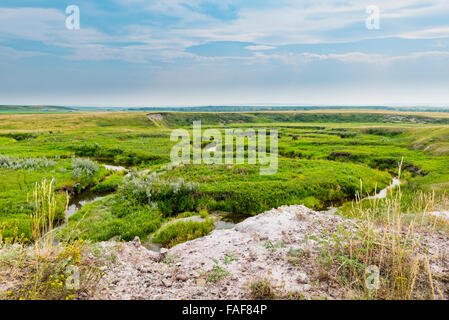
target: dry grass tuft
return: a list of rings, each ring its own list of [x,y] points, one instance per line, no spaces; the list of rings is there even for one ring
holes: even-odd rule
[[[258,279],[248,284],[250,297],[255,300],[272,300],[276,299],[276,291],[271,283],[268,279]]]

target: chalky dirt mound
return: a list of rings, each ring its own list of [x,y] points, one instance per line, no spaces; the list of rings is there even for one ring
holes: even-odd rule
[[[117,259],[106,269],[99,291],[92,299],[251,299],[248,287],[250,283],[262,279],[268,279],[276,290],[278,298],[331,299],[347,299],[353,297],[353,293],[342,287],[330,275],[323,275],[323,271],[318,262],[319,252],[319,240],[336,232],[338,226],[342,225],[348,230],[356,228],[354,222],[337,216],[312,211],[304,206],[284,206],[248,219],[229,230],[215,230],[208,236],[178,245],[167,251],[160,253],[149,251],[141,245],[138,238],[129,243],[101,243],[106,251],[113,252]],[[438,247],[448,251],[449,242],[446,238],[438,238]],[[447,272],[447,261],[438,267],[438,272]],[[293,258],[301,255],[300,263]],[[429,236],[429,241],[437,240]],[[448,258],[449,252],[444,252]]]

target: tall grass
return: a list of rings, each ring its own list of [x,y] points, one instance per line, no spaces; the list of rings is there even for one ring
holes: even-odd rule
[[[55,216],[56,203],[54,185],[54,180],[43,180],[35,185],[33,193],[33,201],[34,211],[32,215],[32,234],[34,242],[32,247],[22,244],[12,246],[7,243],[0,243],[0,275],[4,274],[4,267],[11,275],[8,280],[1,279],[14,285],[6,293],[0,292],[0,299],[25,300],[64,300],[75,299],[80,292],[86,292],[95,289],[103,273],[94,263],[83,258],[83,252],[89,249],[82,240],[71,243],[62,244],[54,242],[53,229],[53,223]]]
[[[406,300],[411,299],[429,299],[444,298],[433,278],[429,262],[431,258],[420,242],[416,229],[425,225],[424,214],[404,214],[402,207],[402,194],[400,186],[394,191],[390,190],[390,196],[385,199],[370,199],[369,205],[363,204],[359,194],[353,203],[351,216],[356,217],[353,228],[341,227],[322,248],[322,263],[335,273],[337,278],[345,287],[350,288],[356,296],[368,299]],[[430,208],[434,206],[434,195],[422,195],[415,199],[415,208]],[[369,266],[377,267],[379,271],[379,284],[372,289],[366,284],[372,280]],[[400,177],[402,161],[399,165],[398,179]]]
[[[48,242],[52,243],[52,233],[50,232],[53,228],[53,223],[55,216],[56,203],[54,189],[54,179],[48,182],[48,181],[44,179],[40,183],[36,183],[33,193],[33,199],[34,211],[32,215],[32,234],[37,249],[41,245],[48,245],[48,243],[43,242]]]

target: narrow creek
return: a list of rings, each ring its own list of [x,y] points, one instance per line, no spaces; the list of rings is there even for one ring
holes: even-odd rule
[[[71,199],[70,198],[68,209],[66,215],[66,221],[83,207],[87,204],[103,199],[107,194],[99,195],[89,190],[81,193]],[[109,165],[105,164],[100,164],[108,170],[118,172],[122,171],[129,172],[127,168],[120,166]]]
[[[366,197],[365,199],[382,199],[386,198],[389,190],[401,184],[401,182],[399,179],[395,178],[394,177],[391,185],[381,190],[380,192],[373,196]]]
[[[86,191],[70,200],[66,216],[65,222],[57,227],[53,231],[64,228],[67,224],[68,219],[86,205],[103,199],[106,195],[99,195],[90,191]],[[232,229],[237,224],[252,216],[251,215],[227,213],[224,212],[220,213],[213,213],[212,216],[216,222],[214,230]],[[394,177],[391,184],[374,195],[363,198],[366,199],[381,199],[386,198],[389,190],[401,184],[400,180]],[[154,243],[150,240],[145,243],[145,247],[150,250],[155,251],[160,251],[161,245]],[[130,172],[125,167],[101,164],[107,169],[118,172],[119,171],[123,171]],[[328,214],[334,214],[338,211],[339,207],[332,207],[320,212]]]
[[[91,191],[85,191],[74,197],[70,199],[66,214],[65,221],[51,231],[56,231],[65,228],[67,224],[69,218],[79,211],[86,205],[103,199],[108,194],[99,195]],[[225,213],[213,213],[212,216],[216,222],[214,230],[231,229],[237,224],[247,219],[250,215],[241,214]],[[106,169],[118,172],[121,171],[130,172],[126,167],[102,164]],[[148,241],[144,244],[147,248],[153,251],[158,251],[161,249],[161,245]]]
[[[388,193],[388,191],[397,186],[402,184],[402,182],[397,178],[393,178],[393,179],[390,185],[385,188],[381,190],[376,194],[372,196],[368,196],[362,199],[362,200],[369,199],[383,199],[387,197]],[[331,207],[326,210],[320,212],[332,215],[336,213],[339,209],[341,207]]]
[[[69,218],[72,216],[86,205],[100,200],[104,198],[108,194],[99,195],[89,190],[80,193],[69,200],[69,202],[66,213],[64,222],[60,224],[51,231],[52,232],[65,228],[67,224]],[[124,171],[128,172],[129,170],[123,167],[103,164],[100,165],[104,166],[107,170],[116,171],[114,172]]]
[[[124,171],[128,172],[129,171],[127,168],[120,166],[116,166],[112,165],[102,164],[102,166],[103,166],[108,170],[117,171],[115,172]]]
[[[105,195],[101,196],[97,194],[90,191],[85,192],[79,195],[70,200],[68,208],[66,214],[66,220],[72,216],[83,207],[87,204],[103,199]]]

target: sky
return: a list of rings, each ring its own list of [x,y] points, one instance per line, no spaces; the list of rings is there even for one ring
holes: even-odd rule
[[[106,0],[102,1],[80,0],[0,0],[0,105],[47,105],[129,107],[231,105],[346,105],[449,106],[449,0],[169,0]],[[66,7],[76,5],[80,12],[80,28],[71,30],[66,25]],[[367,28],[367,22],[373,22],[369,5],[379,9],[379,28]]]

